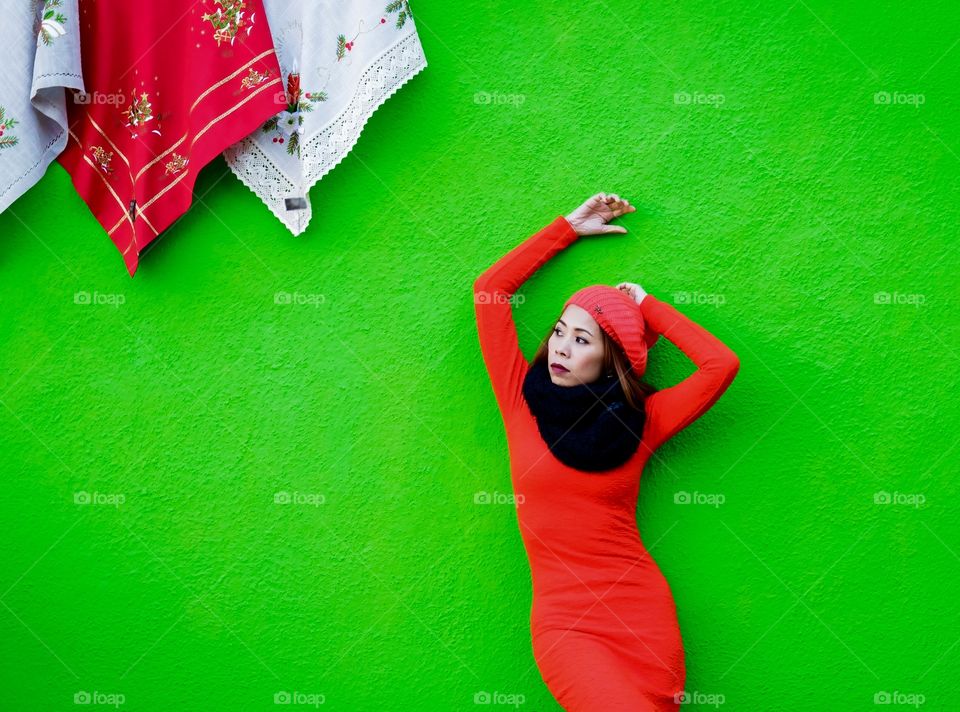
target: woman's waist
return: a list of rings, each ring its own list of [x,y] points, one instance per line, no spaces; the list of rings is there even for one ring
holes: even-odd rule
[[[528,552],[534,598],[552,599],[576,599],[603,596],[613,593],[634,595],[669,590],[665,578],[657,564],[647,552],[642,550],[632,553],[622,552],[584,556],[553,552]]]
[[[544,551],[527,549],[527,554],[534,580],[539,578],[561,581],[571,580],[587,583],[594,581],[600,583],[609,582],[611,576],[616,580],[621,578],[644,582],[651,575],[659,577],[662,573],[656,562],[647,551],[640,547],[632,551],[620,551],[600,553],[580,552],[571,552],[558,549]]]
[[[669,623],[676,619],[676,608],[671,589],[659,571],[635,570],[624,576],[596,577],[586,581],[571,579],[534,580],[530,619],[533,630],[540,631],[552,628],[594,630],[608,630],[611,626],[631,628],[635,625],[656,626],[655,621]]]
[[[596,509],[573,506],[559,506],[552,508],[539,508],[528,496],[518,500],[517,511],[519,527],[526,549],[531,557],[547,556],[567,559],[617,557],[633,558],[647,553],[642,541],[637,524],[635,509],[619,508]]]

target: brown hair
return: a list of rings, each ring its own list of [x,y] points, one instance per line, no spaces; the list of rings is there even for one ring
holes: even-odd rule
[[[627,401],[630,406],[642,411],[646,398],[658,391],[654,386],[641,380],[632,369],[629,359],[620,345],[610,337],[603,329],[599,329],[600,337],[604,347],[604,353],[602,366],[604,373],[616,373],[624,392]],[[554,326],[539,345],[534,355],[531,366],[548,360],[548,342],[555,328]]]

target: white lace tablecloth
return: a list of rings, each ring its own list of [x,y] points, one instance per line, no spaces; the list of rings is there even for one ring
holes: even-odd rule
[[[308,190],[346,156],[356,143],[366,121],[378,107],[427,64],[408,3],[400,1],[263,0],[280,63],[288,107],[254,133],[223,152],[228,164],[240,180],[261,198],[270,210],[296,235],[305,231],[312,214]]]

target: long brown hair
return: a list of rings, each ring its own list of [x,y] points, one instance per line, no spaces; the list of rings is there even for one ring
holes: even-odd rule
[[[601,339],[604,349],[604,353],[602,366],[604,373],[616,373],[624,392],[627,401],[630,406],[638,410],[643,410],[645,399],[658,391],[654,386],[641,380],[632,369],[629,359],[620,345],[606,334],[603,329],[599,329]],[[532,366],[547,361],[549,340],[554,332],[555,325],[547,334],[538,347],[533,357]]]

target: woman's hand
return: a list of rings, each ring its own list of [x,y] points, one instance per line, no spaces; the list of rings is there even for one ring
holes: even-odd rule
[[[591,197],[575,210],[565,217],[579,236],[628,232],[623,226],[607,225],[609,221],[628,212],[635,212],[636,208],[620,198],[618,194],[598,193]]]
[[[639,304],[648,293],[638,284],[627,282],[620,282],[615,288],[622,291],[630,296],[633,300]]]

